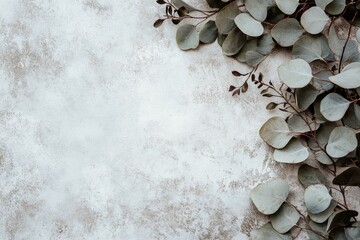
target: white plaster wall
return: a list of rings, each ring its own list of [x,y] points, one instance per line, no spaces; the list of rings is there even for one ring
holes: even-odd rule
[[[267,99],[260,98],[256,88],[251,86],[248,94],[241,97],[232,97],[227,91],[229,85],[240,83],[231,74],[231,70],[246,68],[223,56],[217,44],[201,47],[198,51],[182,52],[177,47],[174,39],[176,27],[166,23],[159,29],[153,29],[152,24],[162,12],[154,1],[86,0],[0,0],[0,7],[0,197],[0,239],[15,239],[37,240],[60,239],[245,239],[250,229],[259,225],[264,219],[255,217],[249,198],[249,192],[256,184],[276,175],[284,176],[271,161],[267,148],[258,135],[258,129],[270,115],[265,109]],[[276,79],[274,68],[284,60],[275,57],[266,61],[262,70],[268,78]]]

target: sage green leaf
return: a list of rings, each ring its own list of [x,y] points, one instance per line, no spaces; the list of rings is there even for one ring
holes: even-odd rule
[[[274,160],[278,162],[285,163],[294,164],[302,162],[306,160],[309,156],[309,152],[308,148],[303,145],[300,141],[300,140],[295,138],[290,141],[284,148],[280,149],[275,149],[273,156]]]
[[[214,21],[210,20],[203,26],[199,34],[199,38],[202,43],[208,43],[206,44],[212,43],[215,41],[218,36],[218,30]]]
[[[360,237],[360,222],[356,222],[356,223],[351,226],[353,227],[347,228],[345,229],[345,233],[347,240],[358,240],[360,239],[359,235]]]
[[[315,0],[316,5],[322,9],[323,10],[325,10],[326,6],[334,0]]]
[[[184,24],[178,28],[176,35],[176,40],[178,45],[181,50],[185,50],[196,49],[199,45],[199,35],[197,31],[195,26],[190,24]]]
[[[306,164],[302,164],[298,171],[298,176],[300,183],[304,186],[302,187],[306,188],[312,185],[321,184],[326,185],[326,180],[324,176],[319,169],[313,167]]]
[[[322,123],[327,122],[327,118],[326,120],[325,117],[321,114],[320,110],[321,100],[323,99],[319,98],[321,99],[317,99],[314,104],[314,117],[315,117],[317,122],[320,123]]]
[[[289,185],[285,180],[281,179],[273,179],[269,181],[261,184],[260,184],[253,189],[251,193],[251,198],[258,211],[262,213],[267,215],[274,214],[280,207],[286,199],[289,193]]]
[[[353,210],[343,210],[335,212],[331,215],[328,221],[327,227],[327,231],[330,231],[335,228],[340,227],[349,227],[351,222],[351,220],[352,218],[357,216],[358,214],[358,212]]]
[[[284,119],[280,117],[272,117],[264,123],[259,132],[260,136],[266,143],[275,148],[282,148],[286,146],[292,137],[291,133],[289,129],[288,125]]]
[[[357,41],[353,40],[350,39],[346,45],[346,47],[344,51],[343,57],[343,61],[352,62],[357,62],[360,54],[358,49],[358,45]],[[342,40],[342,41],[344,44],[345,45],[346,40]]]
[[[337,185],[348,186],[359,186],[360,188],[360,168],[358,167],[350,167],[340,174],[333,179],[333,184]]]
[[[227,36],[228,35],[219,34],[218,37],[217,41],[220,46],[222,47],[223,43],[225,40]]]
[[[304,32],[304,30],[298,21],[294,18],[286,18],[277,23],[271,30],[271,35],[280,46],[284,47],[288,47],[294,45],[295,42],[301,37]]]
[[[258,40],[258,45],[257,52],[263,55],[267,55],[271,53],[271,52],[274,48],[275,47],[275,43],[272,38],[270,34],[263,34]]]
[[[320,111],[321,113],[327,120],[332,121],[337,121],[342,119],[350,105],[351,102],[346,99],[340,95],[336,93],[330,93],[322,99],[320,106]]]
[[[342,13],[345,9],[346,5],[346,0],[333,0],[325,9],[326,12],[332,15],[338,15]]]
[[[216,19],[215,22],[217,27],[220,34],[229,34],[236,26],[234,20],[236,16],[240,13],[240,11],[237,6],[237,3],[234,1],[226,6],[216,15]]]
[[[220,0],[206,0],[209,6],[209,7],[214,8],[220,8],[224,7],[227,3]]]
[[[352,103],[346,113],[343,119],[342,119],[345,125],[354,129],[360,129],[360,107],[358,104],[354,103]]]
[[[182,7],[184,7],[188,12],[197,11],[197,9],[192,6],[181,0],[173,0],[171,1],[174,6],[178,9]]]
[[[303,13],[300,20],[301,24],[308,33],[313,34],[317,34],[321,32],[324,28],[329,18],[324,11],[319,7],[315,6],[310,8]]]
[[[294,13],[297,8],[299,4],[299,1],[297,0],[275,0],[276,3],[279,9],[284,13],[288,15],[290,15]]]
[[[336,127],[331,133],[329,139],[328,144],[326,147],[326,151],[331,157],[338,158],[346,156],[346,155],[355,150],[358,144],[358,143],[355,132],[352,130],[346,127],[340,126],[342,127]]]
[[[356,38],[359,43],[360,43],[360,29],[358,29],[356,33]]]
[[[300,133],[304,133],[316,130],[320,127],[320,124],[316,123],[312,121],[308,117],[308,125],[304,120],[303,118],[298,115],[293,115],[293,116],[289,118],[288,123],[289,128],[291,132]]]
[[[257,52],[253,51],[248,51],[245,56],[246,58],[246,62],[249,66],[256,67],[258,65],[264,60],[265,56]]]
[[[235,56],[235,59],[240,62],[245,63],[246,61],[246,53],[249,51],[256,51],[257,49],[257,39],[250,39],[252,40],[247,40],[244,45],[241,49],[239,53]]]
[[[318,86],[316,87],[323,91],[327,91],[331,90],[334,86],[335,85],[331,83],[329,79],[330,76],[332,76],[332,74],[330,71],[324,70],[326,71],[321,71],[315,74],[314,77],[314,85]]]
[[[264,31],[264,29],[261,23],[253,18],[249,13],[240,13],[234,20],[237,27],[244,33],[249,36],[253,37],[257,37],[262,35]]]
[[[348,89],[352,89],[360,87],[360,77],[359,79],[360,73],[360,63],[358,62],[354,62],[356,63],[351,63],[344,68],[339,74],[329,77],[330,81],[335,84],[343,88]]]
[[[303,88],[296,89],[295,94],[296,102],[298,106],[301,111],[304,111],[310,107],[310,105],[314,103],[317,97],[320,93],[313,85],[309,84]]]
[[[273,0],[246,0],[245,3],[245,7],[250,14],[257,20],[262,22],[266,19],[267,15],[267,8],[269,7],[273,4]]]
[[[309,217],[315,222],[318,223],[322,223],[326,222],[327,219],[333,214],[335,209],[337,206],[337,202],[333,200],[331,200],[330,206],[324,211],[317,214],[315,214],[309,213]]]
[[[335,127],[335,126],[327,124],[322,124],[319,129],[318,131],[317,129],[316,136],[317,142],[316,144],[314,141],[310,140],[308,142],[309,147],[313,149],[318,149],[325,148],[325,147],[327,144],[331,133]],[[317,145],[317,143],[319,144],[320,146]]]
[[[333,163],[329,156],[324,152],[322,151],[317,151],[315,154],[315,156],[316,160],[322,164],[327,165],[333,165]]]
[[[223,53],[228,56],[231,56],[237,54],[244,45],[246,41],[246,35],[241,32],[238,28],[234,28],[229,34],[224,41],[222,47]]]
[[[335,53],[338,58],[341,56],[344,44],[344,42],[338,38],[337,32],[336,31],[334,25],[331,25],[329,31],[328,41],[329,43],[330,49]]]
[[[291,88],[301,88],[306,86],[311,81],[312,77],[312,71],[310,65],[305,61],[301,59],[294,59],[278,67],[278,73],[281,81]]]
[[[250,239],[253,240],[276,240],[290,240],[292,239],[291,234],[286,234],[284,235],[279,233],[275,230],[274,229],[270,223],[267,223],[259,229],[258,229],[251,231],[250,235]]]
[[[317,185],[312,185],[307,188],[306,189],[304,195],[305,203],[306,207],[309,212],[309,213],[316,214],[325,211],[330,205],[332,198],[330,195],[328,190],[325,185],[321,184],[315,184]]]
[[[314,231],[317,231],[315,232],[319,233],[326,238],[328,234],[326,230],[327,225],[325,224],[327,223],[320,224],[315,222],[311,220],[309,222],[309,227],[310,227],[313,231],[312,231],[308,230],[307,229],[308,237],[312,240],[324,240],[324,238],[320,237],[320,236],[313,232]]]
[[[295,58],[300,58],[306,61],[306,62],[311,63],[311,62],[319,59],[323,60],[325,56],[323,57],[323,46],[323,42],[321,36],[316,36],[306,35],[302,37],[293,45],[292,53],[292,57]]]
[[[283,203],[283,204],[278,211],[274,214],[270,216],[271,223],[274,229],[278,232],[282,234],[286,233],[287,232],[296,225],[300,218],[300,215],[295,208],[287,203]]]

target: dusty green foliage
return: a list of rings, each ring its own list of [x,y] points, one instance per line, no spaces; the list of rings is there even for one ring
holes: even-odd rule
[[[287,197],[291,190],[287,182],[281,179],[272,179],[255,187],[251,194],[251,199],[259,212],[269,216],[270,222],[250,234],[251,239],[294,239],[303,231],[312,239],[360,239],[360,223],[357,219],[358,212],[348,206],[346,189],[351,188],[359,189],[360,183],[360,57],[358,42],[360,41],[360,0],[246,0],[242,1],[228,0],[207,0],[209,7],[206,11],[197,9],[180,0],[158,0],[157,3],[165,6],[165,16],[155,22],[154,26],[158,27],[166,20],[171,20],[175,25],[188,18],[192,21],[182,24],[178,29],[176,39],[181,50],[195,49],[202,44],[215,42],[216,38],[224,54],[253,68],[245,74],[233,70],[232,75],[245,79],[240,87],[230,86],[229,91],[236,95],[246,92],[251,81],[260,91],[263,97],[274,98],[265,108],[271,111],[277,110],[287,113],[287,117],[273,117],[264,123],[259,132],[262,139],[274,149],[274,160],[282,163],[299,165],[298,180],[304,188],[304,198],[295,203],[288,202]],[[270,81],[265,81],[263,74],[257,74],[258,67],[275,47],[285,47],[291,51],[293,59],[277,68],[280,83],[277,87]],[[339,37],[335,22],[347,23],[345,34]],[[305,205],[306,211],[297,210],[297,205]],[[314,72],[314,66],[322,67],[321,71]],[[335,190],[340,194],[333,194]]]

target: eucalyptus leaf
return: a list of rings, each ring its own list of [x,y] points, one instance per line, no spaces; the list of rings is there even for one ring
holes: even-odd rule
[[[314,117],[315,117],[317,122],[320,123],[328,122],[327,121],[323,115],[322,115],[320,111],[320,107],[322,99],[320,98],[321,99],[317,99],[314,104]]]
[[[308,208],[309,213],[316,214],[325,211],[330,205],[332,198],[330,195],[328,190],[325,185],[321,184],[315,184],[317,185],[312,185],[307,188],[306,189],[304,195],[305,203],[307,210]]]
[[[329,237],[332,240],[349,240],[346,237],[345,233],[343,228],[337,228],[335,229],[334,229],[330,232]]]
[[[299,39],[293,46],[292,53],[292,57],[295,58],[300,58],[304,60],[309,63],[319,59],[324,60],[326,54],[323,53],[323,41],[321,37],[322,36],[317,36],[305,35]]]
[[[252,40],[247,40],[244,45],[239,52],[235,57],[236,60],[240,62],[245,63],[246,61],[246,53],[249,51],[256,51],[257,49],[257,39],[250,39]]]
[[[333,0],[330,4],[326,6],[325,11],[330,14],[333,15],[338,15],[342,13],[345,9],[346,5],[346,0]]]
[[[331,133],[335,127],[335,126],[327,124],[322,124],[319,129],[316,133],[316,139],[317,141],[318,142],[316,143],[311,140],[308,141],[308,145],[313,149],[317,149],[324,148],[327,144]],[[317,143],[318,143],[321,146],[318,146]]]
[[[306,164],[302,164],[298,171],[298,177],[300,182],[303,186],[305,188],[309,187],[309,186],[317,184],[321,184],[326,185],[326,180],[324,176],[319,169],[313,167]]]
[[[290,240],[292,239],[291,234],[286,234],[284,235],[279,233],[275,230],[274,229],[270,223],[267,223],[259,229],[254,229],[256,230],[251,231],[250,235],[250,239],[253,240],[277,240]]]
[[[293,164],[302,162],[306,160],[309,156],[309,151],[300,141],[300,140],[295,138],[290,141],[284,148],[280,149],[275,149],[273,156],[275,161],[283,163],[289,163]]]
[[[331,25],[329,31],[328,41],[329,43],[330,49],[336,54],[338,58],[341,56],[344,44],[345,43],[341,40],[339,38],[335,29],[334,25]]]
[[[309,217],[315,222],[318,223],[322,223],[326,222],[327,219],[333,214],[335,209],[337,206],[337,202],[335,200],[331,200],[330,206],[324,211],[317,214],[315,214],[309,213]]]
[[[346,127],[341,126],[339,127],[334,128],[330,135],[329,139],[328,144],[326,147],[326,151],[331,157],[338,158],[346,156],[346,155],[355,150],[358,144],[358,142],[354,131]]]
[[[253,189],[251,193],[251,198],[258,211],[262,213],[267,215],[274,214],[280,207],[286,199],[289,193],[289,187],[288,183],[284,180],[280,179],[273,179],[269,181],[261,184],[260,184]]]
[[[358,29],[356,33],[356,38],[359,43],[360,43],[360,29]]]
[[[314,103],[317,97],[320,93],[320,91],[316,89],[313,85],[309,84],[303,88],[296,89],[295,94],[296,102],[298,106],[301,111],[304,111],[310,107],[310,105]]]
[[[320,224],[315,222],[311,220],[309,222],[309,227],[313,230],[312,232],[311,230],[307,230],[308,235],[311,240],[324,240],[324,238],[320,237],[317,233],[319,233],[323,236],[327,238],[326,223]],[[316,231],[316,232],[315,234],[313,231],[314,231]]]
[[[304,32],[304,30],[298,21],[294,18],[286,18],[277,23],[271,30],[271,35],[280,46],[284,47],[288,47],[294,45],[295,42],[301,37]]]
[[[342,210],[336,212],[331,215],[328,221],[327,227],[327,231],[330,231],[335,228],[340,227],[349,227],[351,224],[351,218],[356,217],[358,214],[358,212],[353,210]]]
[[[278,73],[281,81],[287,85],[288,87],[295,88],[302,88],[306,86],[311,81],[312,77],[312,71],[310,65],[305,61],[301,59],[294,59],[289,61],[289,62],[282,65],[278,68]]]
[[[266,19],[267,13],[267,8],[271,5],[271,1],[265,0],[246,0],[245,2],[245,6],[248,12],[257,20],[262,22]]]
[[[300,215],[295,208],[287,203],[283,203],[283,204],[280,208],[275,214],[270,216],[271,223],[274,229],[278,232],[282,234],[286,233],[287,232],[296,225],[300,218]]]
[[[212,43],[217,39],[218,35],[218,30],[214,21],[210,20],[203,26],[199,34],[199,38],[202,43],[208,43],[206,44]]]
[[[337,121],[342,119],[350,105],[351,102],[346,99],[340,95],[336,93],[330,93],[324,97],[321,102],[320,107],[320,111],[321,113],[327,120],[332,121]]]
[[[343,119],[342,119],[345,125],[354,129],[360,129],[360,106],[356,103],[352,103],[346,113]]]
[[[222,45],[222,49],[224,54],[228,56],[231,56],[237,54],[244,45],[246,41],[246,35],[243,34],[238,28],[234,28],[229,34],[224,41]]]
[[[327,165],[333,165],[333,163],[329,156],[324,152],[322,151],[317,151],[315,154],[315,156],[316,160],[322,164]]]
[[[333,184],[337,185],[348,186],[356,186],[360,187],[360,168],[358,167],[350,167],[340,174],[334,178],[333,183]]]
[[[194,7],[181,0],[173,0],[171,1],[174,6],[178,9],[181,9],[179,8],[184,7],[187,11],[192,12],[192,11],[196,11],[198,10]]]
[[[214,8],[220,8],[224,7],[227,3],[220,0],[206,0],[209,6],[209,7]]]
[[[234,20],[237,27],[244,33],[249,36],[254,37],[258,37],[262,35],[264,31],[264,29],[261,23],[253,18],[249,13],[240,13]]]
[[[315,0],[316,5],[322,9],[323,10],[325,10],[326,6],[334,0]]]
[[[272,38],[270,34],[265,34],[258,38],[258,43],[257,52],[263,55],[267,55],[271,53],[271,52],[274,48],[275,47],[275,43]]]
[[[297,8],[299,4],[299,1],[297,0],[275,0],[276,3],[279,9],[284,13],[288,15],[290,15],[294,13]]]
[[[217,27],[220,34],[229,34],[236,26],[234,20],[236,16],[240,13],[240,10],[238,9],[236,1],[234,1],[226,6],[216,15],[216,19],[215,22]]]
[[[218,44],[222,47],[223,43],[225,40],[227,36],[228,35],[219,34],[217,40]]]
[[[324,28],[329,18],[326,14],[321,8],[316,6],[317,7],[312,7],[305,11],[302,15],[300,20],[301,24],[308,33],[313,34],[317,34],[321,32]]]
[[[320,90],[324,91],[328,91],[332,89],[333,89],[334,86],[335,85],[330,82],[329,77],[333,75],[332,74],[330,71],[324,70],[326,71],[321,71],[315,74],[314,77],[314,85],[316,85]]]
[[[272,117],[264,123],[259,132],[261,137],[266,143],[275,148],[282,148],[286,146],[292,137],[291,133],[289,129],[288,125],[284,119],[280,117]]]
[[[360,238],[360,222],[356,222],[356,223],[351,226],[353,227],[346,228],[345,231],[345,235],[347,239],[348,240],[359,240]]]
[[[288,119],[288,124],[290,131],[298,133],[304,133],[317,130],[320,126],[321,125],[311,121],[311,123],[309,118],[309,123],[305,122],[305,121],[301,116],[297,115],[294,115]],[[303,116],[304,118],[306,117],[304,116]]]
[[[264,60],[265,56],[257,52],[253,51],[248,51],[245,56],[246,58],[246,62],[249,66],[256,67],[258,65]]]
[[[199,35],[197,31],[195,26],[190,24],[184,24],[178,28],[176,35],[176,40],[178,45],[181,50],[185,50],[196,49],[199,45],[200,40],[199,39]]]
[[[330,77],[329,78],[331,82],[343,88],[348,89],[352,89],[360,87],[360,77],[359,79],[360,73],[360,63],[358,62],[354,62],[356,63],[351,63],[344,68],[341,73],[338,74]]]

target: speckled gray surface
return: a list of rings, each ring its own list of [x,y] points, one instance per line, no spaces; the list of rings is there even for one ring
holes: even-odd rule
[[[76,0],[1,0],[0,5],[0,153],[0,235],[3,240],[96,239],[247,239],[246,234],[264,219],[256,220],[249,199],[249,191],[258,183],[281,173],[271,163],[268,149],[258,136],[258,129],[270,114],[264,110],[267,101],[259,97],[253,86],[245,97],[231,97],[227,90],[228,86],[239,81],[231,76],[231,70],[246,68],[224,57],[216,44],[202,48],[195,52],[180,52],[174,41],[175,27],[165,24],[160,30],[151,27],[161,12],[154,1]],[[269,78],[276,78],[273,70],[282,60],[276,57],[268,60],[262,68]]]

